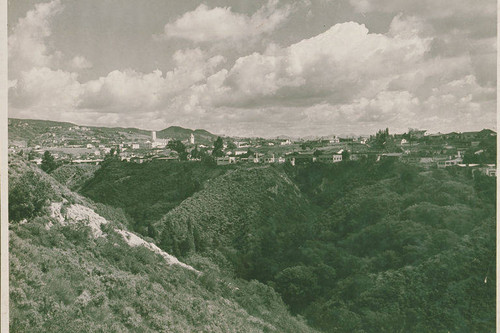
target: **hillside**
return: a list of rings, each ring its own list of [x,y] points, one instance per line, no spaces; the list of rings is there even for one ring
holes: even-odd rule
[[[54,144],[53,139],[55,139],[57,144],[61,144],[62,137],[71,144],[76,144],[80,142],[90,142],[88,138],[102,142],[100,143],[114,142],[150,140],[152,131],[134,128],[110,127],[80,126],[72,123],[30,119],[21,119],[9,118],[8,122],[9,138],[10,141],[24,141],[30,145],[41,144]],[[172,126],[157,132],[157,138],[171,138],[179,140],[189,140],[191,133],[194,135],[196,143],[211,143],[218,137],[205,130],[200,129],[192,130],[176,126]]]
[[[165,215],[154,227],[160,232],[158,239],[160,247],[187,260],[194,255],[227,260],[226,270],[246,279],[258,279],[278,291],[292,311],[306,317],[311,325],[327,332],[352,332],[493,331],[495,326],[495,179],[479,175],[475,177],[456,169],[424,171],[389,161],[377,163],[367,161],[323,166],[313,165],[284,171],[279,168],[240,168],[206,182],[204,187]]]
[[[193,130],[184,128],[177,126],[171,126],[167,128],[157,132],[157,138],[172,138],[177,140],[181,140],[181,141],[189,139],[191,134],[193,134],[195,139],[195,143],[212,143],[218,136],[213,134],[205,130],[199,129]]]
[[[95,173],[100,167],[99,165],[81,164],[65,164],[60,166],[52,172],[51,171],[51,176],[59,182],[67,187],[73,191],[79,191],[86,182],[93,177]]]
[[[135,275],[138,263],[148,261],[149,256],[134,260],[127,243],[139,244],[164,262],[178,262],[194,267],[201,275],[188,269],[190,297],[222,297],[236,302],[250,314],[284,332],[305,331],[294,318],[287,327],[282,320],[290,318],[285,309],[304,317],[309,325],[324,332],[487,332],[495,330],[495,309],[496,179],[460,168],[424,169],[387,159],[379,162],[367,159],[330,165],[316,164],[297,166],[217,166],[186,162],[164,163],[159,161],[139,164],[108,160],[92,175],[81,170],[85,182],[79,196],[38,170],[57,191],[52,191],[46,187],[13,187],[18,198],[38,198],[27,204],[20,199],[22,207],[34,212],[49,201],[55,216],[82,216],[86,206],[107,220],[102,231],[124,241],[118,252],[97,253],[99,240],[79,248],[75,251],[93,251],[91,257],[113,268],[118,264],[120,272],[130,268]],[[54,231],[73,237],[81,232],[66,231],[55,219],[47,237],[43,228],[33,226],[34,221],[45,221],[34,214],[27,223],[14,225],[17,233],[53,244]],[[57,178],[70,185],[71,172],[78,175],[80,171],[63,169]],[[226,317],[226,330],[240,323],[233,317]],[[9,171],[15,180],[22,176],[14,164]],[[152,279],[149,264],[138,271]],[[263,291],[247,306],[249,294]],[[245,290],[245,301],[241,303],[237,291]],[[209,331],[226,331],[217,326]],[[189,321],[183,327],[201,323]],[[59,204],[63,198],[72,204]],[[255,331],[265,331],[262,326]]]
[[[314,216],[307,201],[292,181],[283,173],[271,167],[260,167],[258,168],[243,168],[232,170],[217,178],[207,181],[203,189],[187,199],[164,216],[154,227],[159,231],[158,239],[162,248],[184,257],[194,252],[209,255],[215,250],[222,252],[231,262],[237,275],[246,278],[254,278],[264,281],[271,279],[283,267],[270,265],[269,263],[289,262],[298,254],[296,244],[304,241],[311,232],[311,221]]]
[[[133,223],[130,227],[136,231],[154,237],[156,232],[152,223],[158,220],[165,214],[194,193],[202,188],[205,181],[225,173],[225,168],[217,168],[198,163],[180,162],[173,161],[168,163],[157,161],[141,164],[111,161],[101,167],[88,181],[84,183],[79,192],[95,201],[122,208],[131,216]],[[55,177],[59,176],[57,169]]]
[[[308,326],[288,313],[285,306],[273,289],[258,282],[235,279],[225,273],[214,263],[205,258],[192,256],[188,265],[155,246],[151,239],[145,239],[126,230],[127,217],[121,210],[95,203],[71,191],[51,177],[17,157],[11,157],[9,162],[10,238],[10,307],[11,315],[10,328],[12,332],[155,332],[159,331],[178,332],[200,331],[213,332],[241,331],[248,332],[314,332]]]

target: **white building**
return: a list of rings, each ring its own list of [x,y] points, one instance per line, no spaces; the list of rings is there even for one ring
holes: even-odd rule
[[[189,140],[190,144],[195,144],[195,140],[194,135],[192,132],[190,136],[190,142]]]
[[[290,139],[286,139],[285,141],[280,142],[280,145],[291,145],[292,143]]]

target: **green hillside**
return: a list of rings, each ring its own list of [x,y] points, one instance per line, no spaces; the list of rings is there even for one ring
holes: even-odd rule
[[[199,129],[193,130],[184,128],[177,126],[171,126],[167,128],[157,132],[157,138],[172,138],[177,140],[181,140],[181,141],[189,139],[191,134],[193,134],[195,139],[195,143],[212,143],[217,137],[217,135],[212,134],[208,131]]]
[[[101,167],[82,187],[80,192],[93,200],[124,209],[132,218],[134,222],[130,227],[139,232],[153,237],[157,234],[152,224],[181,202],[203,187],[205,180],[219,176],[225,172],[225,168],[218,168],[198,163],[172,161],[168,163],[157,161],[141,164],[114,161],[110,161]]]
[[[74,191],[78,191],[87,181],[93,177],[95,173],[100,167],[99,165],[79,164],[65,164],[60,166],[52,172],[51,171],[51,176],[56,179],[56,180],[70,189]]]
[[[205,187],[165,215],[155,226],[160,232],[157,238],[161,247],[188,260],[194,253],[209,258],[222,255],[228,262],[227,270],[245,279],[258,279],[278,291],[292,311],[306,317],[311,325],[327,332],[358,332],[403,331],[407,332],[492,331],[495,326],[495,179],[478,175],[473,179],[471,175],[454,169],[423,172],[415,168],[389,161],[378,163],[365,161],[330,165],[313,165],[284,171],[272,168],[237,169],[205,183]]]
[[[158,239],[162,248],[184,257],[195,252],[210,256],[213,250],[221,251],[231,262],[237,275],[246,278],[254,278],[267,282],[283,267],[279,263],[290,263],[299,253],[296,245],[305,241],[310,236],[314,215],[309,204],[292,181],[283,172],[271,167],[259,167],[257,168],[243,168],[232,170],[217,178],[207,181],[203,189],[184,201],[154,225],[159,232]]]
[[[190,262],[200,273],[183,264],[169,263],[163,256],[151,250],[151,246],[131,246],[130,238],[121,237],[126,231],[127,217],[121,210],[94,203],[74,193],[48,175],[17,157],[12,157],[9,162],[10,242],[10,332],[227,332],[231,331],[254,332],[314,332],[305,323],[290,315],[278,294],[271,288],[259,282],[236,279],[225,273],[218,265],[203,257],[191,256]],[[152,240],[144,239],[145,244]]]
[[[14,141],[25,141],[32,144],[41,144],[54,137],[60,139],[64,137],[76,141],[85,141],[88,136],[103,143],[110,142],[116,142],[140,140],[146,140],[151,138],[151,131],[134,128],[112,127],[81,126],[72,123],[43,120],[9,118],[9,140]],[[179,140],[188,140],[192,133],[195,138],[195,142],[208,144],[213,142],[218,137],[205,130],[201,129],[192,130],[176,126],[172,126],[157,132],[157,138],[171,138]],[[80,129],[75,129],[75,127],[80,127]],[[84,131],[81,127],[85,127]]]
[[[366,159],[329,165],[315,164],[292,167],[288,165],[250,167],[246,166],[217,166],[186,162],[163,163],[159,161],[141,164],[107,160],[80,188],[82,198],[42,173],[59,190],[53,191],[44,186],[14,186],[12,192],[19,204],[12,207],[31,212],[27,223],[15,225],[16,235],[44,239],[54,237],[55,229],[69,241],[79,233],[56,226],[48,231],[32,224],[47,218],[36,217],[45,203],[65,199],[88,206],[123,228],[130,228],[187,264],[203,272],[203,279],[187,271],[191,298],[214,294],[236,302],[251,315],[283,332],[305,331],[294,318],[287,327],[282,320],[289,318],[281,299],[292,314],[304,316],[310,326],[325,332],[489,332],[495,330],[495,309],[496,179],[457,168],[425,170],[391,160],[377,162]],[[152,259],[147,256],[136,260],[129,248],[117,241],[119,252],[99,252],[99,240],[81,242],[75,253],[92,253],[87,260],[95,259],[118,274],[129,269],[135,274],[138,270],[151,281],[152,267],[135,266]],[[56,177],[69,185],[72,173],[87,179],[89,172],[62,169]],[[218,326],[205,331],[224,331],[240,325],[238,319],[227,317],[225,329]],[[238,300],[242,289],[245,295],[258,293],[251,306]],[[23,176],[14,164],[10,169],[13,184]],[[189,320],[178,327],[197,327],[202,322]],[[263,325],[255,331],[266,331]],[[116,320],[122,315],[114,313]]]

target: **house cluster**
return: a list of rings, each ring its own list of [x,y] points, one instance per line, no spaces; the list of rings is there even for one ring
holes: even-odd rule
[[[242,163],[263,164],[280,164],[288,162],[292,165],[311,163],[338,163],[344,159],[355,160],[367,158],[377,161],[392,159],[429,168],[470,168],[491,176],[496,175],[496,132],[486,129],[474,132],[458,132],[429,134],[426,130],[410,129],[405,134],[391,134],[387,129],[374,136],[357,136],[345,137],[331,136],[308,139],[293,139],[285,137],[271,139],[259,138],[223,138],[223,157],[216,158],[216,164],[221,165]],[[114,149],[120,151],[121,160],[140,163],[154,160],[171,161],[180,159],[179,153],[168,148],[171,138],[159,138],[156,131],[152,131],[149,135],[133,130],[116,131],[104,129],[96,129],[77,125],[69,127],[59,126],[48,126],[45,132],[26,140],[9,140],[9,149],[10,153],[26,153],[33,162],[40,163],[43,153],[48,150],[58,160],[71,163],[99,163]],[[192,134],[182,141],[186,150],[188,160],[201,161],[200,152],[210,156],[214,145],[204,142],[198,142]],[[22,131],[30,131],[29,123],[19,122],[16,126]],[[199,153],[192,153],[195,147]]]
[[[342,152],[334,154],[329,154],[315,155],[311,153],[291,153],[279,156],[272,154],[254,153],[249,156],[241,157],[243,155],[230,155],[223,157],[219,157],[216,159],[217,165],[224,165],[240,163],[252,163],[257,164],[261,163],[268,164],[273,164],[275,163],[280,164],[288,162],[293,166],[298,164],[313,163],[317,162],[322,163],[336,163],[342,161]]]

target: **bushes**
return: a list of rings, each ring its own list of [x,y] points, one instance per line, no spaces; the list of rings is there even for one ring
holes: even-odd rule
[[[55,200],[56,196],[55,192],[47,181],[43,180],[39,174],[31,170],[26,172],[15,182],[9,186],[9,219],[14,222],[20,221],[24,219],[29,219],[41,214],[46,206],[47,207],[51,200]]]

